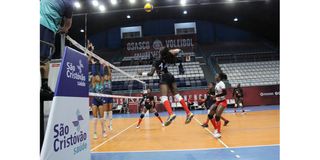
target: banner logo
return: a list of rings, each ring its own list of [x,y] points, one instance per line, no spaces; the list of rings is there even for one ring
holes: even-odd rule
[[[53,148],[55,152],[57,152],[73,147],[74,154],[77,154],[86,149],[88,145],[86,142],[88,134],[80,128],[80,123],[83,119],[84,120],[79,110],[77,110],[76,113],[76,120],[72,122],[73,126],[73,127],[69,125],[68,124],[60,123],[54,125],[53,130],[54,134],[53,138],[54,138]],[[75,132],[71,132],[72,127],[74,131]]]
[[[275,96],[273,95],[277,96],[280,95],[280,92],[267,92],[263,93],[265,92],[260,92],[260,96],[262,97],[263,96]]]
[[[84,68],[83,63],[82,65],[82,60],[80,58],[79,63],[77,66],[78,69],[80,74],[82,74],[82,68]]]
[[[77,131],[80,131],[80,121],[84,120],[81,114],[80,113],[79,108],[76,113],[77,119],[77,120],[72,122],[75,128],[76,127],[77,127]]]
[[[82,74],[82,70],[84,67],[81,60],[79,60],[79,64],[77,65],[75,65],[71,62],[67,62],[66,65],[67,65],[67,69],[66,74],[67,78],[75,80],[77,80],[77,84],[78,86],[82,86],[82,87],[86,86],[86,82],[85,84],[86,79],[83,73]],[[78,72],[76,70],[76,66],[77,66]]]
[[[159,49],[163,46],[161,41],[158,39],[156,39],[153,43],[153,48],[156,50],[161,50]]]

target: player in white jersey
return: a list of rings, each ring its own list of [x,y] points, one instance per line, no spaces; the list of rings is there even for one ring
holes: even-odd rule
[[[214,137],[216,138],[220,138],[221,136],[221,121],[220,121],[222,113],[227,106],[226,96],[227,94],[225,83],[223,81],[227,80],[227,75],[223,73],[218,73],[220,74],[216,74],[215,78],[216,82],[215,91],[215,95],[216,101],[214,106],[208,115],[208,117],[211,121],[215,129],[214,133]],[[215,113],[215,117],[214,115]]]

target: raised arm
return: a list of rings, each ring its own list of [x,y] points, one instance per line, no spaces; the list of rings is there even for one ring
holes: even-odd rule
[[[106,65],[108,72],[108,76],[111,77],[111,67],[108,65]]]
[[[73,5],[71,2],[67,2],[69,3],[65,3],[65,9],[64,7],[65,12],[63,14],[63,24],[59,30],[58,32],[63,34],[68,32],[71,27],[72,23],[72,19]]]

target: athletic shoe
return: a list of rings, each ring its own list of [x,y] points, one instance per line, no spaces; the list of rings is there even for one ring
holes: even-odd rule
[[[41,86],[40,95],[40,100],[46,101],[50,101],[53,100],[54,94],[54,93],[51,89],[47,84],[48,83],[44,84]]]
[[[226,125],[230,122],[227,120],[225,121],[224,122],[224,126],[228,126]]]
[[[190,112],[187,116],[185,121],[185,125],[186,124],[190,123],[192,119],[194,116],[192,112]]]
[[[104,131],[102,135],[104,136],[102,137],[107,137],[107,133]]]
[[[215,129],[213,134],[217,134],[219,132],[217,131],[219,130]]]
[[[171,123],[176,117],[176,115],[175,114],[171,114],[168,118],[164,124],[165,126],[169,126]]]
[[[217,132],[217,133],[214,134],[215,139],[216,138],[220,138],[221,136],[221,134]]]
[[[94,133],[93,136],[94,139],[97,139],[98,137],[96,133]]]
[[[165,125],[163,122],[162,124],[163,128]]]
[[[202,127],[207,128],[209,126],[207,125],[209,124],[205,123],[201,125]]]
[[[138,129],[141,127],[139,125],[135,127]]]
[[[111,126],[110,124],[109,129],[112,130],[112,125]]]

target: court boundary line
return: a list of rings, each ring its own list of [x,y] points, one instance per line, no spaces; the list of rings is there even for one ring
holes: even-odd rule
[[[223,142],[220,138],[214,138],[217,139],[218,142],[223,145],[226,149],[230,149],[230,150],[231,153],[235,154],[236,159],[237,158],[240,158],[240,155],[236,154],[234,150],[231,149],[230,148],[230,147]],[[212,136],[214,135],[213,132],[211,132],[208,128],[204,128],[205,130],[209,132]],[[194,118],[197,122],[198,124],[202,125],[202,124],[195,116]]]
[[[153,150],[137,151],[118,151],[102,152],[90,152],[93,153],[99,153],[97,154],[102,153],[138,153],[142,152],[140,153],[149,152],[171,152],[188,151],[200,151],[204,150],[202,151],[209,150],[216,150],[231,149],[235,149],[248,148],[263,147],[267,147],[280,146],[280,144],[271,144],[267,145],[260,145],[244,146],[235,147],[223,148],[205,148],[189,149],[185,149],[169,150]]]
[[[136,122],[135,122],[129,126],[115,135],[104,141],[90,150],[92,152],[106,143],[110,141],[121,134],[126,131],[130,128],[136,124]]]

